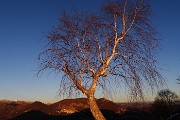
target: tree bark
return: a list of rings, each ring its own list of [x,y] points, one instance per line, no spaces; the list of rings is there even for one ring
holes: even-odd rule
[[[92,96],[88,97],[89,101],[90,109],[93,115],[96,120],[106,120],[106,119],[103,115],[98,106],[94,97],[95,96]]]

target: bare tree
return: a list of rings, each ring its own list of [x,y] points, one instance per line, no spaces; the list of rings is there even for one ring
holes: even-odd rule
[[[163,101],[164,103],[169,105],[171,108],[172,105],[178,98],[177,94],[168,89],[163,90],[159,91],[157,97],[154,99],[158,101]]]
[[[64,74],[63,79],[62,77],[60,88],[67,95],[71,95],[74,91],[79,90],[88,97],[89,101],[90,109],[96,120],[105,120],[105,118],[97,106],[94,94],[98,85],[103,88],[107,88],[106,83],[109,81],[115,81],[116,85],[122,81],[127,85],[131,92],[131,96],[134,98],[143,98],[142,88],[145,82],[153,89],[161,83],[163,82],[163,78],[158,71],[155,65],[154,55],[159,45],[156,32],[150,21],[151,9],[149,4],[144,0],[123,0],[121,1],[117,0],[115,1],[107,2],[102,6],[100,14],[85,14],[74,10],[70,15],[65,12],[63,14],[59,19],[59,25],[48,34],[48,40],[47,49],[39,55],[40,64],[39,73],[47,69],[51,69],[59,73],[60,72]]]
[[[173,111],[173,107],[178,99],[178,98],[177,94],[168,89],[164,89],[166,90],[160,90],[157,95],[154,102],[154,113],[157,119],[167,119],[165,118],[170,117],[171,114],[172,116]]]

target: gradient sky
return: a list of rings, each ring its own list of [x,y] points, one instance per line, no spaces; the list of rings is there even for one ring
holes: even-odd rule
[[[70,10],[75,6],[84,10],[90,10],[95,12],[103,1],[104,0],[0,0],[0,99],[21,100],[49,102],[54,102],[60,100],[58,96],[59,82],[61,75],[57,76],[45,75],[39,78],[35,75],[36,73],[38,63],[37,58],[38,53],[42,52],[45,44],[44,42],[46,38],[45,33],[51,30],[53,26],[57,25],[57,19],[60,15],[62,9]],[[176,79],[180,74],[180,6],[179,8],[180,2],[179,0],[152,0],[152,4],[153,14],[152,21],[155,25],[160,34],[162,40],[161,41],[162,46],[157,58],[161,69],[162,74],[167,80],[167,85],[166,87],[180,95],[180,85],[176,84]],[[121,92],[120,96],[116,96],[115,101],[127,101],[125,93]],[[152,95],[148,94],[146,100],[152,100],[154,99]]]

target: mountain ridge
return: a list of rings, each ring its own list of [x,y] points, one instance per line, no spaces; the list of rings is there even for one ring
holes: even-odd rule
[[[54,103],[48,104],[38,101],[31,102],[21,101],[0,100],[0,120],[10,120],[8,119],[17,120],[28,120],[26,119],[33,120],[45,119],[50,120],[57,120],[55,119],[63,120],[75,118],[78,120],[80,120],[81,117],[88,120],[94,120],[89,108],[89,102],[87,98],[77,98],[75,99],[65,99]],[[133,117],[137,117],[137,114],[139,119],[136,120],[144,120],[145,119],[150,120],[151,116],[151,109],[152,103],[122,103],[116,103],[110,100],[108,100],[104,98],[99,98],[101,99],[96,99],[96,101],[99,107],[107,119],[112,120],[110,119],[125,120],[135,120]],[[31,117],[33,116],[34,118]]]
[[[89,109],[89,103],[87,98],[78,98],[74,99],[66,99],[50,104],[46,104],[39,101],[32,102],[20,101],[2,100],[0,100],[0,120],[2,119],[4,120],[12,118],[33,110],[40,111],[48,115],[67,115],[82,111],[86,109]],[[99,108],[108,110],[113,111],[119,114],[124,110],[126,109],[122,109],[122,107],[115,103],[111,101],[104,98],[99,98],[101,99],[96,99]]]

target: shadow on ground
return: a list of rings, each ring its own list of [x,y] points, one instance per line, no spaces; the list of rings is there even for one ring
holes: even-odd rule
[[[12,119],[13,120],[94,120],[94,119],[90,111],[90,109],[87,109],[85,110],[71,114],[72,115],[59,115],[57,116],[53,115],[49,115],[37,110],[33,110],[20,115]],[[130,110],[121,115],[109,110],[103,110],[105,109],[101,110],[104,115],[105,116],[107,120],[152,120],[150,114],[140,111],[138,111]]]

